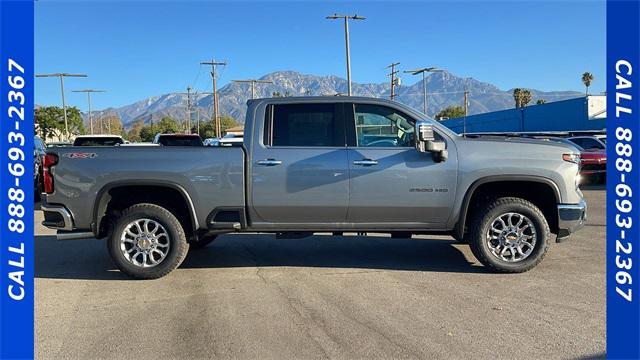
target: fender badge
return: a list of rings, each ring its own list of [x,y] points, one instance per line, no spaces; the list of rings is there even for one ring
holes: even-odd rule
[[[65,153],[61,156],[68,158],[73,159],[75,159],[94,158],[98,156],[96,153],[84,153],[80,152],[78,153]]]

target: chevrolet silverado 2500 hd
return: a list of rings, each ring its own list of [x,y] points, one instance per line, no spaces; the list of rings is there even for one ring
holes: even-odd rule
[[[536,266],[543,258],[553,235],[559,242],[584,225],[587,206],[578,187],[579,156],[574,147],[531,139],[509,138],[464,138],[402,104],[379,99],[352,97],[291,97],[249,100],[243,144],[231,147],[71,147],[50,149],[44,161],[44,225],[58,230],[58,239],[91,238],[106,239],[108,251],[119,269],[135,278],[156,278],[166,275],[181,264],[189,249],[205,246],[219,234],[237,232],[268,232],[290,237],[317,232],[387,232],[393,234],[448,234],[469,244],[476,258],[489,269],[504,272],[524,272]]]

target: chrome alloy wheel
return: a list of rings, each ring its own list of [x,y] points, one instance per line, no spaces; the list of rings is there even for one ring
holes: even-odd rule
[[[136,266],[146,268],[154,267],[162,262],[168,254],[170,246],[169,234],[161,224],[154,220],[145,218],[133,221],[126,225],[121,235],[121,239],[120,248],[125,258],[131,263]]]
[[[492,254],[500,260],[513,263],[522,261],[531,255],[535,247],[537,238],[535,226],[531,220],[525,216],[519,213],[509,212],[498,216],[492,221],[491,226],[486,235],[486,239],[488,247]]]

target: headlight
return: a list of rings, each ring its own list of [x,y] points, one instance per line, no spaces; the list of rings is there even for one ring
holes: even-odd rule
[[[571,153],[567,153],[562,156],[564,161],[571,162],[580,165],[580,156],[579,154]]]

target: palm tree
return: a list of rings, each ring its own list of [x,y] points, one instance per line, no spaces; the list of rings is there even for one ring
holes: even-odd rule
[[[521,107],[524,107],[531,102],[532,98],[532,94],[531,94],[530,90],[524,89],[523,91],[522,89],[521,102]]]
[[[591,73],[587,72],[586,72],[582,74],[582,81],[586,88],[585,92],[585,96],[588,96],[588,89],[594,79],[594,77]]]
[[[518,108],[522,107],[521,106],[522,96],[522,89],[518,88],[515,88],[513,91],[513,95],[515,103],[515,107]]]
[[[526,106],[532,99],[532,95],[530,91],[530,90],[518,88],[513,89],[513,95],[515,102],[516,109],[517,108],[522,108]]]

